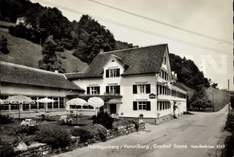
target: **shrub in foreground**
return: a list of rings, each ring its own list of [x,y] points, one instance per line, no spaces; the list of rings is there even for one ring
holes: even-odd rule
[[[83,128],[73,128],[71,132],[73,136],[79,136],[80,138],[80,142],[83,143],[87,142],[89,139],[93,139],[94,137],[94,135],[90,131]]]
[[[8,124],[13,122],[13,119],[7,115],[0,115],[0,124]]]
[[[104,112],[99,112],[98,115],[93,117],[93,121],[94,125],[95,123],[103,125],[104,127],[108,129],[112,129],[113,125],[113,122],[114,120],[108,113]]]
[[[14,150],[13,146],[8,143],[4,142],[0,139],[0,157],[12,157],[16,156],[16,152],[15,154]]]
[[[23,134],[32,135],[36,133],[37,130],[38,132],[38,126],[20,126],[20,127],[16,129],[16,133],[19,134]]]
[[[46,143],[52,146],[52,148],[65,148],[65,147],[70,145],[71,144],[71,140],[70,135],[68,131],[59,126],[56,126],[56,127],[48,125],[41,128],[37,135],[37,139],[39,142]]]

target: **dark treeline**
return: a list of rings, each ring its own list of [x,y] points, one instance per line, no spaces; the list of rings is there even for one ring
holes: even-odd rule
[[[0,0],[0,20],[12,22],[16,22],[17,18],[21,17],[25,17],[26,25],[18,25],[15,27],[11,27],[9,30],[12,35],[19,37],[24,38],[33,42],[43,44],[46,40],[48,36],[53,35],[55,41],[60,49],[76,49],[73,54],[80,59],[85,62],[90,63],[95,56],[99,53],[100,49],[106,51],[123,48],[129,48],[134,46],[125,42],[115,41],[113,34],[107,29],[89,16],[84,14],[79,21],[70,21],[64,16],[60,10],[56,8],[44,7],[37,3],[33,3],[28,0]],[[32,26],[29,28],[25,27],[28,23]]]
[[[186,57],[182,58],[181,57],[174,54],[170,54],[170,62],[172,70],[173,72],[174,70],[177,74],[177,77],[179,82],[182,82],[187,86],[193,89],[199,89],[202,87],[209,87],[210,85],[209,81],[204,75],[202,71],[200,71],[193,61],[185,58]]]

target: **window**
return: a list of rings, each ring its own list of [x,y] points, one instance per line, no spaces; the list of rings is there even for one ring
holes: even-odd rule
[[[96,94],[100,94],[100,87],[98,86],[93,86],[91,87],[87,87],[87,94],[95,95]]]
[[[64,98],[62,97],[59,98],[60,108],[65,108],[64,102]]]
[[[165,80],[169,80],[169,76],[168,73],[163,70],[161,70],[159,74],[159,76]]]
[[[44,107],[44,103],[39,103],[39,109],[44,109],[45,105]]]
[[[54,98],[54,100],[55,100],[53,105],[55,105],[52,107],[57,109],[58,107],[58,98]]]
[[[157,110],[167,110],[171,108],[170,102],[168,101],[158,101],[157,104]]]
[[[29,110],[29,104],[23,104],[23,110]]]
[[[120,86],[118,85],[114,85],[112,86],[106,86],[106,93],[109,94],[120,94]]]
[[[19,104],[10,104],[11,106],[11,110],[19,110]]]
[[[106,72],[106,76],[107,78],[112,77],[119,77],[120,75],[120,69],[118,68],[114,69],[107,69]]]
[[[37,103],[32,103],[31,105],[31,109],[37,109]]]
[[[170,95],[170,90],[167,86],[161,85],[157,85],[157,95]]]
[[[133,104],[133,110],[135,111],[139,110],[143,110],[150,111],[151,109],[151,105],[150,101],[134,101]]]
[[[136,93],[145,94],[150,93],[150,84],[141,84],[137,85],[133,85],[133,94],[138,94]]]
[[[5,111],[9,110],[9,105],[7,104],[2,104],[4,105],[0,105],[0,110],[5,110]]]

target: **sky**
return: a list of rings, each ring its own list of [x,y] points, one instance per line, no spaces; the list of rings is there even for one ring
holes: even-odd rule
[[[218,83],[218,87],[222,89],[227,89],[228,84],[228,80],[230,80],[230,89],[234,90],[233,73],[233,41],[232,37],[233,32],[232,11],[232,0],[65,0],[32,0],[32,2],[37,2],[44,6],[57,7],[62,11],[63,15],[67,17],[70,21],[75,20],[79,21],[82,14],[87,14],[91,16],[101,24],[111,31],[114,35],[115,39],[131,43],[135,45],[143,46],[154,45],[164,43],[168,43],[169,48],[169,52],[193,60],[200,70],[202,70],[207,78],[211,78],[213,82]],[[95,2],[100,2],[122,10],[117,10],[100,4]],[[184,32],[183,30],[188,30],[195,33]],[[135,14],[134,15],[122,11],[124,10]],[[170,25],[171,26],[165,25],[165,23]],[[141,16],[135,16],[136,14]],[[182,30],[176,28],[182,28]]]

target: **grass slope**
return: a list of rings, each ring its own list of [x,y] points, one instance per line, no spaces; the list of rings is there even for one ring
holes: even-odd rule
[[[9,54],[4,54],[0,53],[0,60],[3,61],[19,64],[28,66],[36,68],[38,68],[38,61],[42,58],[41,47],[40,45],[36,44],[24,39],[16,37],[13,36],[8,33],[8,29],[0,28],[0,36],[4,35],[7,39],[8,41],[8,48],[10,52]],[[62,63],[67,72],[70,72],[81,71],[87,67],[87,64],[83,62],[74,56],[72,55],[72,51],[66,51],[62,52],[57,52],[62,54],[60,55],[65,57],[62,59]]]

